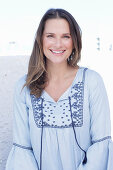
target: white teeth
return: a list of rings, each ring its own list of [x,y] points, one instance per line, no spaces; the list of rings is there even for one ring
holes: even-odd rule
[[[59,54],[65,52],[63,51],[56,51],[50,50],[54,53]]]

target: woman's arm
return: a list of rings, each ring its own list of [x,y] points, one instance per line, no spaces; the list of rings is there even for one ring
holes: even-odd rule
[[[38,170],[38,164],[33,153],[29,132],[29,123],[28,119],[29,115],[29,111],[27,106],[26,103],[26,89],[25,87],[22,91],[23,81],[24,83],[23,77],[18,83],[15,90],[14,101],[14,116],[13,137],[13,146],[8,158],[6,166],[6,170]]]
[[[87,75],[87,79],[86,81],[89,85],[89,106],[91,119],[90,130],[92,145],[88,148],[87,153],[87,163],[83,165],[82,162],[78,168],[78,170],[108,170],[108,163],[110,165],[109,170],[112,170],[113,168],[113,164],[111,165],[110,166],[111,163],[110,158],[111,160],[110,152],[112,152],[113,154],[113,146],[112,144],[110,148],[109,146],[111,142],[110,121],[110,113],[108,99],[105,87],[103,81],[101,77],[98,73],[91,71],[92,72]],[[113,156],[112,158],[112,163],[113,161]]]

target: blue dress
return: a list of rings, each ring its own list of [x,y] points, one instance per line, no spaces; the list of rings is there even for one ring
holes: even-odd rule
[[[24,84],[27,76],[22,77],[17,83],[15,90],[14,101],[14,126],[13,145],[8,158],[6,166],[6,170],[113,170],[113,144],[111,140],[110,123],[110,115],[108,99],[103,81],[100,75],[95,71],[83,67],[79,67],[76,75],[71,85],[64,93],[56,103],[49,94],[45,91],[43,91],[41,96],[37,99],[34,95],[30,95],[30,90],[26,87],[22,90]]]

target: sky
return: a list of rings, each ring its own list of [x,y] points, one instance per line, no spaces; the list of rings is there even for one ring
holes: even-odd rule
[[[113,11],[112,9],[113,5],[113,1],[111,0],[55,0],[21,0],[0,0],[0,55],[29,55],[31,52],[33,45],[35,34],[39,23],[41,18],[48,8],[63,8],[70,12],[75,18],[80,26],[82,30],[83,40],[84,44],[84,48],[86,48],[86,43],[88,47],[89,46],[93,45],[93,46],[96,50],[97,44],[97,37],[100,37],[101,43],[103,46],[103,48],[105,48],[109,49],[112,43],[113,45]]]

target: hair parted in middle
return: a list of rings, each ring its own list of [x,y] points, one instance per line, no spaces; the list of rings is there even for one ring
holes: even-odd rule
[[[23,86],[27,86],[30,90],[30,94],[32,94],[36,96],[36,97],[40,97],[40,96],[42,92],[45,87],[46,83],[48,79],[47,77],[46,62],[46,57],[44,56],[43,49],[43,45],[42,41],[43,33],[45,26],[46,21],[49,19],[54,19],[61,18],[67,20],[68,24],[69,24],[70,32],[72,38],[73,44],[73,48],[71,56],[69,56],[69,58],[67,61],[68,64],[73,67],[76,67],[79,60],[80,60],[81,56],[82,43],[81,38],[81,30],[78,24],[74,18],[70,13],[63,9],[58,9],[60,8],[54,9],[52,8],[47,11],[42,18],[39,25],[38,30],[37,30],[35,39],[32,52],[30,57],[28,69],[28,72],[25,85]]]

